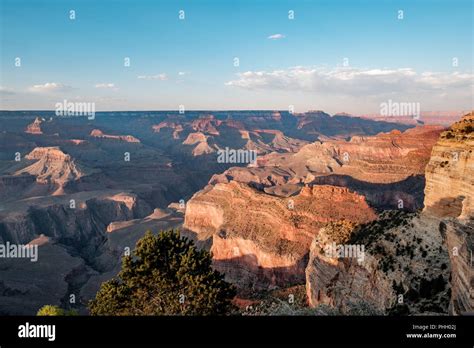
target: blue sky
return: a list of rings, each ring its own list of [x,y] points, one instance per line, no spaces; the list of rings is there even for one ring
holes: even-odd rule
[[[349,1],[335,0],[290,1],[250,0],[198,0],[182,1],[108,0],[101,1],[1,0],[1,70],[0,81],[1,109],[54,109],[54,104],[62,99],[95,102],[97,110],[144,110],[177,109],[179,104],[188,109],[287,109],[290,104],[298,111],[321,109],[334,113],[340,111],[364,113],[378,112],[380,103],[387,100],[420,102],[423,110],[472,109],[473,25],[472,0]],[[69,20],[69,10],[75,10],[76,20]],[[179,20],[179,10],[185,10],[185,20]],[[21,67],[15,67],[15,57],[21,57]],[[130,67],[124,67],[124,57],[130,57]],[[287,18],[290,10],[294,10],[294,20]],[[239,57],[239,67],[234,66],[234,57]],[[399,9],[403,11],[403,19],[397,19]],[[453,67],[453,58],[457,59],[458,65]]]

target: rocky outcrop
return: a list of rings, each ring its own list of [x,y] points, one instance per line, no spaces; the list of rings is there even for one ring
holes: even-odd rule
[[[338,258],[325,253],[325,249],[333,243],[332,238],[322,229],[311,245],[309,262],[306,271],[306,288],[309,305],[313,307],[323,304],[338,308],[342,313],[346,312],[351,303],[356,303],[360,301],[368,302],[374,307],[383,312],[392,306],[396,299],[396,295],[389,278],[378,267],[377,259],[370,255],[365,255],[364,249],[360,250],[361,254],[357,254],[361,245],[354,245],[355,254],[350,257]]]
[[[463,117],[460,121],[452,125],[448,131],[442,133],[438,142],[433,148],[430,161],[426,168],[425,206],[424,211],[425,215],[436,218],[439,222],[439,227],[445,239],[449,253],[453,272],[451,281],[452,291],[450,310],[451,314],[474,314],[474,296],[473,292],[474,280],[472,264],[472,252],[474,244],[474,116],[472,112]]]
[[[212,135],[219,135],[219,131],[216,129],[221,125],[222,121],[220,120],[216,120],[214,116],[212,115],[208,115],[206,116],[202,116],[197,119],[198,120],[193,120],[191,124],[192,129],[197,132],[200,132]]]
[[[114,135],[104,134],[101,130],[97,129],[95,129],[91,131],[90,135],[91,137],[107,139],[113,139],[122,141],[130,143],[140,143],[140,140],[135,137],[131,135]]]
[[[366,222],[375,218],[374,212],[366,203],[364,197],[351,192],[346,188],[327,186],[305,187],[298,196],[282,198],[259,192],[246,185],[232,181],[207,187],[195,195],[186,205],[186,210],[184,227],[196,234],[196,239],[204,244],[210,245],[215,268],[225,273],[228,280],[243,288],[252,289],[266,289],[304,281],[304,271],[311,241],[319,229],[328,222],[344,219],[357,222]]]
[[[183,142],[184,145],[190,145],[194,146],[192,153],[193,156],[199,156],[207,154],[216,152],[216,151],[215,147],[211,147],[208,142],[209,137],[204,134],[200,132],[193,132],[195,133],[190,133],[186,139]]]
[[[187,110],[186,115],[169,115],[159,123],[151,126],[154,133],[159,133],[159,143],[163,144],[177,152],[183,152],[180,146],[184,141],[178,142],[179,139],[186,139],[190,134],[200,133],[206,136],[208,140],[209,146],[199,144],[196,152],[208,153],[210,148],[223,148],[256,150],[258,154],[296,152],[309,141],[332,139],[336,138],[343,139],[355,135],[377,134],[382,131],[389,131],[395,129],[405,130],[410,127],[393,123],[375,122],[347,116],[340,116],[332,117],[322,112],[312,112],[294,115],[284,112],[255,111],[199,113],[197,116]],[[188,116],[189,112],[193,116]]]
[[[36,117],[33,123],[29,124],[27,127],[25,131],[25,133],[34,134],[43,134],[41,127],[42,122],[44,121],[42,118],[38,117]]]
[[[440,218],[453,217],[462,219],[474,215],[474,116],[470,113],[453,125],[449,130],[442,133],[439,140],[433,148],[430,160],[426,168],[425,208],[424,211],[429,214]]]
[[[155,133],[159,133],[163,128],[171,128],[173,131],[173,139],[180,139],[180,132],[184,131],[183,130],[183,126],[180,124],[176,122],[172,122],[164,121],[157,125],[153,125],[152,128]]]
[[[415,215],[400,211],[384,212],[378,220],[341,232],[341,226],[322,229],[311,245],[310,258],[306,271],[306,286],[308,301],[311,306],[323,304],[337,308],[342,313],[348,313],[353,303],[364,302],[381,313],[390,314],[446,313],[448,308],[449,278],[448,256],[446,249],[442,247],[442,238],[436,228],[436,221],[425,219]]]
[[[28,160],[35,161],[34,163],[16,172],[15,175],[22,175],[27,174],[35,176],[38,183],[43,184],[55,184],[61,188],[69,181],[78,180],[89,172],[89,170],[77,164],[75,160],[68,154],[66,154],[58,147],[38,147],[24,157]]]
[[[454,315],[472,315],[474,311],[473,289],[474,283],[472,260],[472,251],[474,247],[474,218],[468,220],[462,221],[454,219],[444,220],[440,223],[440,229],[444,237],[449,252],[452,271],[451,278],[451,288],[452,288],[449,312]]]

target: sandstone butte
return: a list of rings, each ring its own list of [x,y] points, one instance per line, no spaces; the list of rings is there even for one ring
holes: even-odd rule
[[[131,135],[114,135],[104,134],[101,130],[97,129],[95,129],[91,131],[90,135],[91,137],[109,139],[113,139],[127,142],[132,143],[140,143],[140,140],[135,137]]]
[[[194,133],[189,133],[188,137],[184,140],[182,144],[185,145],[195,145],[195,146],[192,152],[193,156],[198,156],[211,153],[216,152],[215,148],[210,146],[208,142],[209,137],[204,134],[200,132],[192,132]]]
[[[41,125],[43,121],[43,119],[39,117],[36,117],[33,123],[29,124],[27,127],[25,131],[25,133],[34,134],[43,134],[41,127]]]
[[[279,286],[287,286],[304,281],[304,273],[310,244],[318,230],[326,223],[332,221],[348,220],[360,223],[375,219],[376,215],[366,202],[364,197],[350,191],[346,188],[323,185],[303,188],[299,194],[290,198],[284,198],[268,195],[241,183],[233,181],[208,186],[194,196],[186,205],[184,228],[195,233],[195,238],[201,243],[210,245],[215,267],[226,274],[227,279],[242,288],[267,289]]]
[[[58,147],[38,147],[25,156],[26,159],[34,162],[25,168],[15,173],[15,175],[28,174],[36,176],[36,182],[44,184],[55,184],[61,187],[69,181],[81,178],[87,170],[77,165],[70,155],[66,154]]]

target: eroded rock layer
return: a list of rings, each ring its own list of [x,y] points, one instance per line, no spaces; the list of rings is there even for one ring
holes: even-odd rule
[[[474,310],[474,295],[472,290],[474,285],[472,254],[474,243],[474,116],[472,112],[463,117],[460,121],[452,125],[448,131],[442,133],[439,140],[433,148],[431,158],[426,170],[425,206],[424,213],[439,220],[440,228],[445,238],[453,270],[451,282],[452,288],[452,297],[450,312],[454,314],[472,314]]]
[[[352,192],[345,188],[323,185],[303,188],[299,195],[288,198],[281,198],[260,192],[244,184],[232,182],[209,186],[197,194],[187,203],[184,227],[189,230],[195,232],[198,240],[208,240],[216,268],[224,272],[228,280],[241,287],[262,289],[274,286],[283,286],[304,280],[304,275],[310,243],[319,230],[325,223],[344,219],[357,222],[366,222],[375,219],[375,213],[367,204],[364,197]]]

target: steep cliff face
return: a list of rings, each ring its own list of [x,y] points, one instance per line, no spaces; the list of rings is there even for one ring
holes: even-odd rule
[[[461,221],[452,219],[448,221],[444,221],[439,224],[445,238],[446,244],[449,252],[452,270],[451,279],[451,301],[449,310],[450,314],[457,315],[472,315],[474,311],[473,289],[474,283],[472,260],[472,251],[474,247],[474,218],[467,221]]]
[[[325,304],[337,308],[344,313],[351,304],[363,301],[369,303],[382,313],[387,308],[391,307],[395,301],[396,295],[390,280],[382,270],[377,267],[378,263],[376,258],[370,255],[365,255],[363,261],[359,261],[356,254],[351,257],[339,259],[325,253],[326,246],[332,243],[331,237],[322,229],[318,236],[313,242],[310,249],[310,257],[306,271],[306,288],[309,305],[314,307],[320,304]]]
[[[184,227],[195,233],[198,240],[203,241],[208,240],[211,246],[215,267],[226,274],[228,280],[241,287],[259,289],[265,289],[304,281],[304,271],[311,241],[320,228],[326,223],[345,219],[357,222],[365,222],[373,220],[376,216],[374,212],[367,204],[363,196],[351,192],[346,188],[327,186],[304,187],[298,196],[282,198],[263,193],[243,184],[232,181],[228,183],[209,186],[197,194],[187,203]]]
[[[110,222],[128,220],[145,216],[153,210],[144,201],[139,199],[135,194],[118,193],[109,195],[103,194],[96,198],[94,192],[84,194],[70,195],[66,198],[60,198],[52,200],[31,199],[23,204],[13,203],[5,206],[5,210],[0,212],[0,242],[9,241],[13,243],[27,243],[42,234],[48,237],[66,242],[76,249],[80,246],[94,245],[93,238],[102,238],[105,234],[106,227]]]
[[[426,168],[425,206],[424,211],[425,215],[436,218],[439,222],[439,227],[445,239],[449,254],[452,267],[452,299],[449,311],[454,314],[472,314],[474,310],[474,296],[472,291],[474,284],[472,261],[472,252],[474,243],[474,116],[472,112],[463,117],[460,121],[452,125],[448,131],[442,133],[437,143],[433,148],[430,161]]]
[[[21,206],[17,203],[7,204],[0,213],[0,243],[25,244],[42,241],[39,246],[37,263],[26,259],[5,258],[1,260],[0,277],[0,314],[33,315],[43,304],[56,304],[67,303],[71,293],[76,296],[78,304],[87,302],[96,292],[81,294],[82,287],[87,283],[95,291],[104,279],[100,277],[104,272],[111,277],[117,273],[123,246],[115,246],[106,232],[107,226],[114,221],[122,221],[140,218],[150,213],[152,209],[135,195],[121,192],[110,192],[106,194],[92,193],[72,195],[66,198],[62,197],[30,199]],[[139,238],[143,233],[135,231],[130,238]],[[71,209],[69,198],[75,200],[77,205]],[[134,241],[129,244],[125,241],[123,245],[133,247]]]
[[[382,213],[377,221],[357,226],[353,231],[349,228],[341,234],[341,225],[334,228],[321,230],[311,247],[310,258],[306,271],[306,286],[308,301],[311,306],[325,304],[336,308],[342,313],[347,313],[352,304],[364,302],[381,313],[390,314],[446,313],[448,308],[449,276],[448,257],[446,249],[442,247],[442,239],[436,228],[436,223],[413,214],[400,211],[391,211]]]
[[[447,131],[443,132],[435,146],[433,147],[431,157],[426,169],[425,207],[424,211],[429,214],[442,218],[446,217],[467,218],[474,214],[474,119],[472,113],[463,117],[460,121],[456,123]]]

